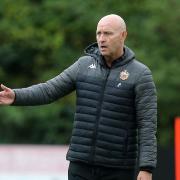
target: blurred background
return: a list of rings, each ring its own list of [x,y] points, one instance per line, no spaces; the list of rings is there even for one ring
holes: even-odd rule
[[[57,75],[79,58],[84,52],[84,48],[95,41],[95,33],[97,23],[102,16],[113,13],[122,16],[125,20],[127,25],[128,33],[126,44],[129,47],[136,53],[136,58],[150,67],[157,87],[158,97],[158,166],[154,174],[155,179],[162,180],[174,180],[174,121],[175,117],[180,116],[180,52],[179,48],[180,42],[180,27],[179,23],[180,19],[180,0],[161,0],[157,1],[145,0],[132,0],[127,1],[119,0],[98,0],[75,0],[71,1],[63,0],[0,0],[0,82],[11,88],[26,87],[36,83],[43,82]],[[61,147],[61,145],[68,145],[71,134],[73,119],[73,115],[75,108],[75,94],[73,93],[50,105],[31,107],[0,107],[0,147],[15,145],[36,145],[39,147]],[[4,151],[0,151],[0,158]]]

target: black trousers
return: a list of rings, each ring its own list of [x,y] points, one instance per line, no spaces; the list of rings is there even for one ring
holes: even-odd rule
[[[70,162],[68,172],[68,180],[135,180],[135,170],[129,170],[125,169],[113,168],[98,166],[89,165],[84,163],[74,162]]]

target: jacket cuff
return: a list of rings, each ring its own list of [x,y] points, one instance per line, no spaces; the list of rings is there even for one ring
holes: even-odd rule
[[[16,106],[16,102],[17,96],[15,89],[11,89],[14,91],[15,96],[14,100],[12,104],[9,105],[11,106]]]
[[[155,168],[148,166],[144,166],[146,167],[140,167],[140,171],[146,171],[150,173],[153,173],[153,169]]]

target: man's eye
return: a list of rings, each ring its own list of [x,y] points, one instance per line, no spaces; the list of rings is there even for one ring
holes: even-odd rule
[[[104,33],[107,35],[111,35],[113,33],[109,32]]]

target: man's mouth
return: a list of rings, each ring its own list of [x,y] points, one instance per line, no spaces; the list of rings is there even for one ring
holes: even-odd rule
[[[101,46],[100,47],[101,50],[107,49],[107,46],[103,46],[105,45]]]

